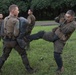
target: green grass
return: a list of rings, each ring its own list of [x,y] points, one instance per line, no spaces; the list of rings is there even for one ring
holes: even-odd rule
[[[3,71],[4,72],[0,75],[55,75],[55,71],[57,67],[57,66],[54,60],[53,53],[54,49],[53,47],[53,43],[52,43],[39,39],[40,40],[32,41],[31,43],[30,50],[27,51],[28,59],[29,57],[30,64],[33,68],[37,69],[37,72],[32,74],[28,74],[23,64],[22,65],[22,61],[18,53],[13,49],[11,53],[9,58],[8,59],[5,63],[2,69]],[[67,42],[64,48],[62,56],[63,57],[63,61],[65,70],[63,74],[61,75],[76,75],[76,59],[75,61],[76,57],[76,31],[75,31],[72,36]],[[56,26],[35,26],[35,27],[32,32],[33,33],[35,33],[41,30],[49,31]],[[0,57],[2,53],[2,40],[0,43]]]

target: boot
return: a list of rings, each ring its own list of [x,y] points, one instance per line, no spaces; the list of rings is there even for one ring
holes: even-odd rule
[[[2,73],[2,70],[1,70],[4,63],[4,60],[3,62],[0,56],[0,73]]]
[[[63,73],[64,69],[64,68],[63,66],[60,70],[59,67],[56,71],[56,75],[61,75]]]
[[[45,32],[44,31],[40,31],[37,33],[33,34],[28,37],[27,37],[30,41],[30,42],[34,40],[37,40],[42,38]]]
[[[35,72],[35,70],[33,68],[29,67],[25,68],[27,69],[28,73],[30,73],[30,74]]]

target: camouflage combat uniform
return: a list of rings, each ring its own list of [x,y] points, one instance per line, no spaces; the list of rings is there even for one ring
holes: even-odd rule
[[[2,67],[5,61],[7,60],[8,57],[9,57],[9,55],[13,47],[19,54],[21,56],[22,60],[25,67],[28,71],[30,71],[31,67],[30,68],[29,62],[27,57],[26,50],[21,48],[18,44],[16,40],[16,38],[18,35],[19,34],[19,20],[17,19],[17,17],[13,16],[10,15],[4,19],[4,39],[3,39],[3,53],[2,56],[0,57],[0,70]],[[11,31],[11,30],[13,30]],[[8,29],[8,30],[7,29]],[[13,32],[12,32],[13,31]]]

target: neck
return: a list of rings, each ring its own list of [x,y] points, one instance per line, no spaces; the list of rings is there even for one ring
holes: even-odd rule
[[[15,15],[11,13],[8,15],[13,16]]]
[[[31,14],[33,13],[29,14],[29,15],[33,15]]]

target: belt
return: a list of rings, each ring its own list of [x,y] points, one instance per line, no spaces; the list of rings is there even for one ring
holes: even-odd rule
[[[4,38],[2,39],[7,40],[15,40],[17,39],[13,36],[14,37],[4,36]]]

